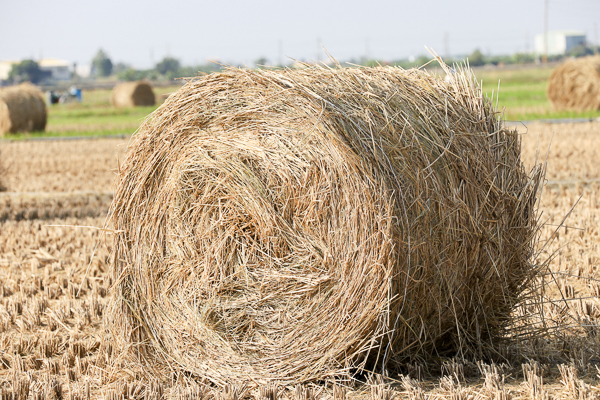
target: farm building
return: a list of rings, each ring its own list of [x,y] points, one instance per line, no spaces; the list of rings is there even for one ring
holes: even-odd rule
[[[38,62],[41,70],[50,72],[50,78],[58,80],[67,80],[71,79],[70,65],[69,61],[57,59],[47,58],[49,59],[43,59]]]
[[[91,73],[91,65],[87,64],[88,65],[83,65],[75,64],[75,66],[74,70],[77,76],[84,78],[90,77]]]
[[[551,31],[547,32],[547,55],[563,55],[573,48],[586,43],[586,37],[585,33],[577,31],[568,31]],[[535,41],[534,45],[536,54],[544,54],[544,34],[539,34],[535,36]]]

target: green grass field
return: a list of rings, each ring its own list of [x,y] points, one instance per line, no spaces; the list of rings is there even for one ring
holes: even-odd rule
[[[55,104],[48,107],[48,122],[45,132],[26,133],[11,135],[10,139],[19,139],[35,137],[64,136],[102,136],[120,134],[132,134],[147,116],[158,107],[164,96],[177,90],[181,86],[155,87],[154,89],[157,99],[157,105],[148,107],[124,108],[116,108],[111,105],[110,100],[111,90],[102,89],[92,90],[83,90],[83,103]]]
[[[51,105],[49,109],[49,117],[46,132],[11,135],[11,139],[19,139],[32,137],[65,136],[100,136],[133,133],[148,114],[155,110],[158,106],[123,109],[115,109],[110,103],[110,90],[100,89],[83,91],[83,103]],[[575,112],[571,111],[555,111],[546,96],[547,84],[552,68],[532,67],[520,69],[480,69],[475,71],[478,80],[482,82],[484,93],[491,97],[493,92],[495,105],[499,82],[500,84],[498,107],[501,112],[504,107],[506,121],[527,121],[543,119],[570,118],[600,118],[600,111]],[[155,91],[159,104],[166,94],[176,91],[181,86],[155,87]]]

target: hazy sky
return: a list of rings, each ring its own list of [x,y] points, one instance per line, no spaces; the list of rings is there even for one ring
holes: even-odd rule
[[[125,62],[137,68],[148,68],[167,55],[180,59],[184,65],[198,64],[216,58],[229,63],[252,65],[258,57],[266,57],[270,64],[276,64],[281,59],[314,60],[318,57],[325,57],[319,47],[320,42],[336,59],[346,60],[367,55],[372,58],[392,60],[426,53],[424,46],[432,47],[438,54],[467,54],[478,48],[487,54],[509,54],[533,49],[533,36],[543,30],[543,0],[429,0],[391,1],[379,0],[361,1],[357,0],[247,1],[236,0],[220,1],[162,0],[131,1],[123,0],[0,0],[0,60],[31,58],[58,58],[87,65],[99,48],[103,48],[114,62]],[[550,30],[568,29],[586,32],[591,43],[597,42],[600,28],[600,0],[549,0],[548,21]]]

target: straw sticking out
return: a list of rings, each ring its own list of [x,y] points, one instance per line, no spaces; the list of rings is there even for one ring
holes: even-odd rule
[[[217,385],[243,380],[296,383],[348,376],[364,368],[391,368],[414,357],[466,354],[491,350],[510,322],[511,312],[538,272],[531,259],[536,228],[535,207],[541,171],[525,172],[520,159],[520,142],[517,134],[504,128],[468,70],[456,73],[450,84],[423,71],[384,67],[334,69],[313,66],[302,70],[232,70],[192,80],[173,95],[137,130],[122,166],[110,214],[116,230],[112,266],[116,284],[108,322],[117,342],[148,365],[165,365],[208,378]]]

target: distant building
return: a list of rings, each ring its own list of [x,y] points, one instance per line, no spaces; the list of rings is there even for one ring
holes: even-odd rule
[[[57,80],[70,80],[71,78],[70,64],[68,61],[56,59],[43,59],[38,62],[38,64],[41,70],[50,72],[50,78]]]
[[[21,61],[13,60],[9,60],[5,61],[0,61],[0,81],[4,81],[8,80],[8,77],[13,65],[18,63]]]
[[[551,56],[554,55],[563,55],[573,48],[582,45],[586,45],[586,37],[585,33],[577,31],[549,31],[547,34],[547,55]],[[539,34],[535,36],[535,53],[540,55],[544,53],[544,34]]]

